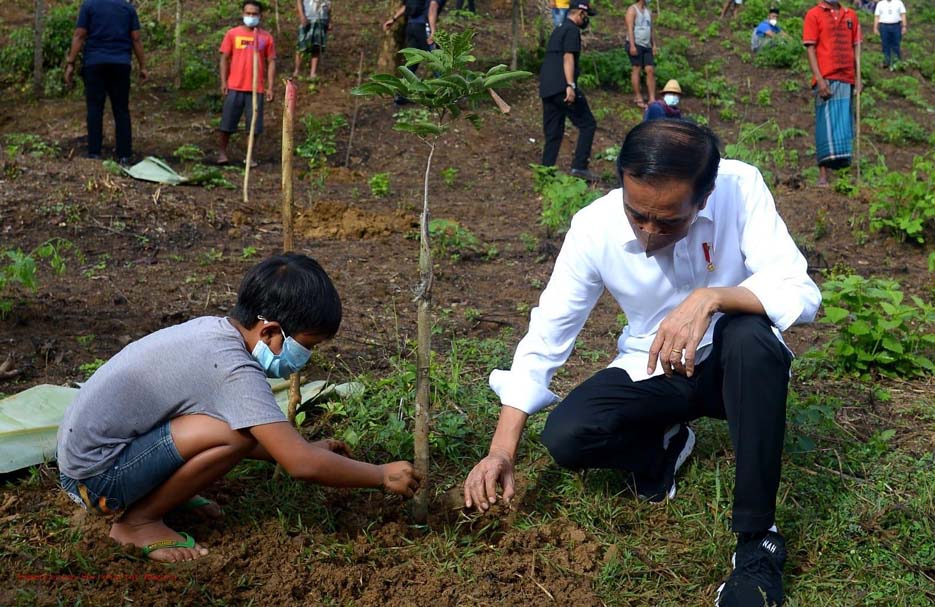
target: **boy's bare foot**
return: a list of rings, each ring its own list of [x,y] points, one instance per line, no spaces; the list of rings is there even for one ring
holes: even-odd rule
[[[161,520],[153,521],[129,521],[122,519],[113,524],[110,531],[110,537],[122,544],[131,544],[140,548],[166,540],[182,543],[186,541],[184,537],[164,524]],[[196,543],[191,548],[177,547],[169,547],[152,550],[148,555],[150,559],[162,562],[170,562],[191,561],[208,554],[208,550]]]

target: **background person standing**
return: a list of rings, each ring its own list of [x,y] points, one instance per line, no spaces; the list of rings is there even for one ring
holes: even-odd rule
[[[650,9],[647,6],[647,0],[639,0],[627,9],[626,17],[628,48],[631,66],[631,81],[636,105],[643,109],[647,107],[640,90],[640,71],[645,69],[649,103],[655,102],[655,88],[654,55],[657,51],[657,47]]]
[[[837,0],[823,0],[806,13],[803,28],[803,43],[806,47],[810,67],[813,75],[812,84],[815,95],[816,118],[815,127],[816,157],[819,168],[818,186],[828,186],[828,171],[850,166],[853,146],[853,114],[852,93],[860,94],[861,85],[857,48],[862,39],[858,18],[854,11],[844,6]]]
[[[125,0],[85,0],[80,7],[64,74],[66,86],[72,86],[77,55],[84,49],[81,75],[84,81],[87,112],[86,120],[88,145],[87,156],[96,159],[101,157],[103,133],[103,112],[106,99],[110,99],[115,125],[115,144],[117,159],[123,166],[132,162],[132,132],[129,99],[131,64],[131,51],[137,59],[141,82],[148,78],[140,32],[140,23],[135,8]]]
[[[907,30],[907,23],[906,8],[901,0],[882,0],[876,4],[874,20],[874,34],[880,36],[884,60],[883,67],[892,70],[894,65],[893,55],[896,61],[901,61],[901,39]]]
[[[254,53],[259,53],[257,76],[257,118],[254,136],[258,137],[263,131],[264,99],[272,103],[276,69],[276,53],[273,38],[270,33],[259,28],[262,7],[257,0],[245,0],[243,4],[242,25],[230,29],[225,35],[220,48],[220,70],[221,92],[224,98],[219,136],[220,151],[217,160],[218,165],[228,163],[228,148],[231,134],[237,131],[241,116],[245,113],[248,127],[252,120],[252,100]],[[269,90],[265,88],[265,81],[270,84]],[[264,82],[264,67],[268,72]]]
[[[298,77],[301,66],[302,55],[308,55],[310,67],[309,78],[313,80],[317,78],[317,71],[320,59],[326,47],[328,33],[332,28],[331,18],[332,14],[330,0],[297,0],[297,8],[300,23],[297,44],[293,77]]]
[[[555,166],[563,137],[566,117],[580,130],[570,174],[596,182],[597,176],[587,169],[596,126],[596,122],[583,93],[577,86],[581,45],[581,30],[589,25],[589,17],[597,14],[586,1],[572,0],[566,18],[558,28],[554,29],[547,44],[546,52],[540,73],[539,94],[543,104],[543,126],[545,141],[542,159],[542,166]]]

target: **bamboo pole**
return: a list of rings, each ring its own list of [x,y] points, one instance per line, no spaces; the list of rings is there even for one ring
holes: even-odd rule
[[[429,234],[429,208],[428,187],[432,161],[437,141],[433,139],[431,143],[424,178],[423,209],[420,218],[420,249],[419,256],[420,288],[417,297],[417,361],[414,436],[414,466],[423,476],[422,486],[413,498],[412,511],[414,521],[419,524],[427,522],[428,510],[429,476],[429,445],[430,377],[431,337],[432,322],[431,314],[433,271]]]
[[[279,0],[274,0],[274,9],[276,24],[276,29],[277,37],[281,36],[280,18],[279,5]]]
[[[518,22],[520,9],[519,8],[520,4],[519,0],[512,0],[511,21],[511,55],[510,70],[517,70],[518,56],[519,26]]]
[[[35,0],[34,33],[34,44],[33,53],[34,57],[33,74],[33,92],[35,97],[38,98],[42,96],[44,91],[44,74],[43,70],[44,62],[44,37],[46,4],[46,0]]]
[[[243,187],[243,203],[249,203],[249,197],[248,188],[249,186],[249,180],[253,158],[253,150],[255,138],[255,131],[257,119],[258,103],[257,95],[259,68],[259,60],[258,45],[260,37],[260,32],[256,29],[255,39],[253,45],[253,53],[252,94],[252,109],[248,140],[247,153],[245,163],[245,167]]]
[[[861,92],[855,90],[856,116],[856,131],[855,150],[856,172],[856,180],[858,192],[861,184]],[[861,52],[862,44],[859,43],[856,47],[856,66],[857,78],[856,82],[862,86],[861,59]]]
[[[349,161],[359,108],[359,97],[355,95],[354,98],[354,107],[352,117],[348,142],[345,155],[344,164],[345,169],[349,166]],[[362,72],[364,56],[364,52],[361,48],[360,53],[358,73],[357,83],[357,87],[361,87],[362,77]]]
[[[174,83],[176,89],[180,89],[182,80],[182,54],[181,50],[182,42],[182,0],[176,0],[175,30],[174,51]]]

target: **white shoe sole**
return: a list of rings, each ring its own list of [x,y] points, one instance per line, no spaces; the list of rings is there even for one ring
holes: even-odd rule
[[[688,436],[685,444],[676,461],[673,474],[673,483],[668,495],[668,499],[672,499],[676,496],[677,486],[675,479],[678,471],[690,455],[692,452],[696,442],[695,434],[691,428],[686,426],[688,432]]]

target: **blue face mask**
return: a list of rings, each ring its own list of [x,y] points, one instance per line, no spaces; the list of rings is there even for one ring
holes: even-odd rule
[[[309,361],[311,354],[311,350],[307,349],[293,338],[285,335],[281,328],[284,341],[280,354],[274,354],[266,343],[262,340],[258,341],[252,352],[253,356],[264,370],[268,377],[285,379],[302,368]],[[265,323],[269,323],[266,319],[259,317]]]
[[[244,25],[250,28],[254,28],[258,26],[260,22],[260,17],[253,15],[244,15],[243,18]]]

